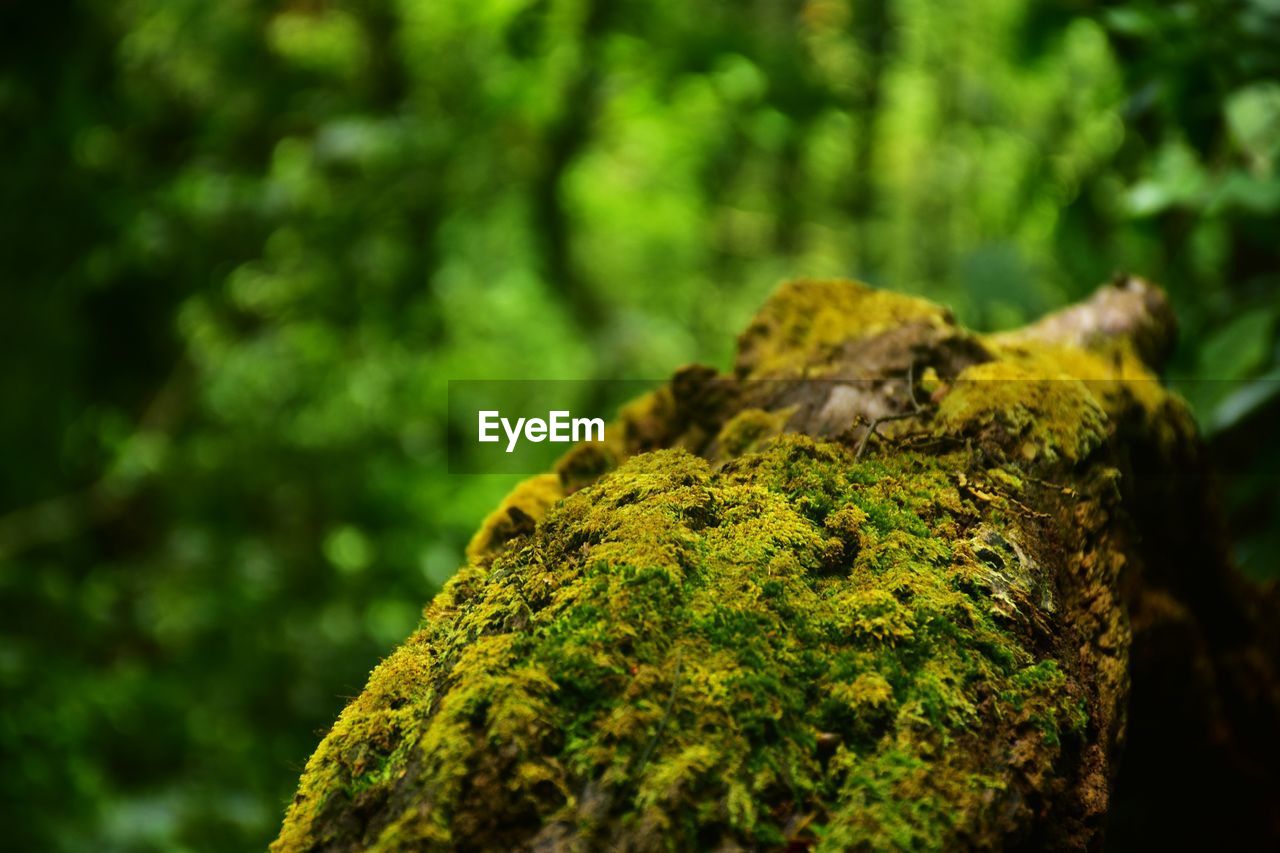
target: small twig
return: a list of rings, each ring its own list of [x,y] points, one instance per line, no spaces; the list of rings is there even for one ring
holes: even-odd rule
[[[915,395],[914,382],[914,361],[908,366],[907,377],[907,383],[909,398],[915,412],[920,412],[922,408]]]
[[[860,440],[855,455],[855,461],[860,461],[865,451],[868,442],[870,438],[882,424],[914,417],[922,414],[924,410],[916,398],[914,391],[914,363],[908,366],[907,377],[908,394],[913,407],[913,411],[876,417],[870,423],[866,431]]]
[[[1025,480],[1036,483],[1043,486],[1060,492],[1067,495],[1072,495],[1076,492],[1074,488],[1035,477],[1027,475],[1019,475]]]
[[[903,413],[878,417],[872,420],[866,432],[860,441],[855,456],[855,460],[861,459],[868,441],[872,434],[876,433],[877,428],[882,424],[914,417],[918,416],[919,412],[912,411],[912,412]]]
[[[916,449],[927,448],[949,444],[955,445],[960,443],[960,439],[954,436],[938,435],[925,431],[907,433],[898,437],[899,441],[907,444]]]

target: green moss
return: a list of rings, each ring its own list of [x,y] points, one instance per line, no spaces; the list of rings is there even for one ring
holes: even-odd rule
[[[569,494],[594,482],[618,465],[618,450],[615,442],[610,442],[606,434],[606,441],[601,443],[583,443],[576,446],[562,457],[556,466],[556,472],[559,477],[563,494]]]
[[[952,435],[983,439],[1002,448],[1005,457],[1021,463],[1055,462],[1059,457],[1074,464],[1099,447],[1121,422],[1130,424],[1132,435],[1141,435],[1157,448],[1167,448],[1188,440],[1196,428],[1185,403],[1166,390],[1125,339],[1117,339],[1099,351],[1025,341],[1012,346],[986,341],[997,360],[966,368],[950,388],[943,388],[937,421],[941,430]]]
[[[860,460],[847,444],[785,433],[794,415],[818,399],[775,411],[704,400],[692,416],[667,387],[628,405],[602,445],[577,447],[551,474],[526,481],[486,521],[468,551],[470,561],[426,609],[422,628],[379,667],[310,760],[275,850],[288,851],[324,846],[417,849],[622,846],[641,849],[815,845],[822,849],[993,846],[1046,814],[1088,809],[1106,795],[1105,755],[1064,807],[1060,776],[1084,772],[1083,741],[1102,746],[1123,698],[1126,631],[1114,586],[1126,557],[1103,532],[1116,494],[1112,441],[1118,430],[1172,442],[1191,422],[1122,343],[1106,354],[950,334],[945,310],[850,283],[801,282],[783,287],[743,336],[737,370],[741,377],[805,376],[840,367],[842,346],[906,328],[906,336],[859,349],[859,356],[945,339],[948,353],[922,374],[928,403]],[[1075,595],[1075,625],[1055,615]],[[1074,529],[1089,541],[1064,543],[1061,529]]]
[[[772,412],[757,408],[749,408],[738,413],[727,421],[716,437],[720,459],[732,458],[762,447],[770,440],[783,432],[787,421],[793,410],[788,409]]]
[[[967,509],[949,471],[956,461],[910,455],[857,463],[845,447],[788,436],[719,468],[679,450],[645,453],[547,509],[534,530],[495,554],[489,567],[464,570],[428,608],[424,628],[375,672],[365,693],[349,707],[310,763],[277,850],[302,849],[323,837],[331,816],[356,801],[379,804],[392,818],[367,828],[364,842],[388,848],[416,845],[445,849],[466,839],[501,845],[504,833],[565,831],[591,845],[617,833],[683,847],[720,839],[749,844],[783,843],[804,815],[829,844],[937,846],[954,837],[952,797],[988,798],[1006,784],[997,768],[943,747],[956,738],[1001,737],[992,720],[1024,713],[1030,726],[1062,732],[1075,689],[1051,660],[1034,654],[1000,616],[990,588],[972,584],[974,557],[951,546],[961,510],[966,528],[981,524],[982,513]],[[1035,760],[1051,766],[1061,743],[1044,737]]]
[[[1042,660],[1019,671],[1010,681],[1004,697],[1022,719],[1027,721],[1043,736],[1045,743],[1056,747],[1065,733],[1079,734],[1087,723],[1087,715],[1080,701],[1063,700],[1063,691],[1067,689],[1068,680],[1054,660]]]
[[[870,287],[854,281],[800,280],[782,285],[739,338],[739,352],[736,367],[740,375],[750,373],[758,377],[783,375],[821,364],[834,349],[910,323],[939,326],[951,323],[950,313],[934,303]]]
[[[970,366],[964,370],[939,405],[936,421],[943,434],[980,439],[1022,462],[1055,461],[1060,457],[1071,463],[1080,462],[1106,438],[1107,420],[1105,411],[1085,384],[1058,370],[1053,362],[1035,358],[1009,359]]]
[[[487,561],[510,540],[524,534],[531,532],[536,521],[544,515],[547,509],[566,493],[559,476],[543,474],[532,477],[520,483],[484,521],[471,540],[466,551],[468,559],[474,561]]]

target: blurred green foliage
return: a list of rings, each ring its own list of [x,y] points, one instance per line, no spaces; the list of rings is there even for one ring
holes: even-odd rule
[[[1280,3],[1273,1],[762,0],[758,3],[584,0],[225,0],[52,0],[0,10],[0,446],[6,448],[0,507],[0,803],[10,849],[246,849],[269,839],[313,743],[377,660],[415,625],[421,605],[458,564],[467,535],[512,479],[445,474],[445,388],[449,378],[660,378],[688,360],[726,365],[734,333],[781,277],[842,274],[939,299],[978,327],[1008,327],[1081,295],[1121,268],[1168,286],[1187,329],[1172,371],[1220,442],[1228,489],[1243,564],[1256,575],[1280,574],[1280,454],[1266,441],[1280,386],[1276,291],[1280,273]]]

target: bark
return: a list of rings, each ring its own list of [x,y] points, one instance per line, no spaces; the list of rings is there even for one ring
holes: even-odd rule
[[[1173,336],[1171,312],[1157,288],[1128,278],[1103,287],[1093,298],[1015,333],[983,337],[960,328],[939,306],[841,281],[784,285],[743,334],[731,374],[693,366],[624,411],[602,445],[580,445],[551,473],[523,483],[481,527],[458,574],[426,609],[423,627],[379,667],[312,756],[273,850],[419,849],[1098,848],[1107,836],[1129,843],[1275,845],[1280,722],[1273,599],[1232,574],[1201,445],[1184,404],[1161,388],[1153,372]]]

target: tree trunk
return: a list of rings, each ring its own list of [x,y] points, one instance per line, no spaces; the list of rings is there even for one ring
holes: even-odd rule
[[[1172,341],[1173,321],[1161,292],[1133,278],[1017,332],[983,337],[962,329],[937,305],[844,282],[795,282],[782,287],[742,335],[732,375],[694,366],[625,410],[603,444],[577,446],[552,473],[524,482],[480,528],[466,565],[426,609],[424,626],[374,671],[310,760],[274,850],[418,849],[1099,848],[1105,836],[1153,845],[1276,844],[1280,723],[1273,601],[1234,576],[1229,565],[1200,443],[1184,404],[1161,388],[1152,371]]]

